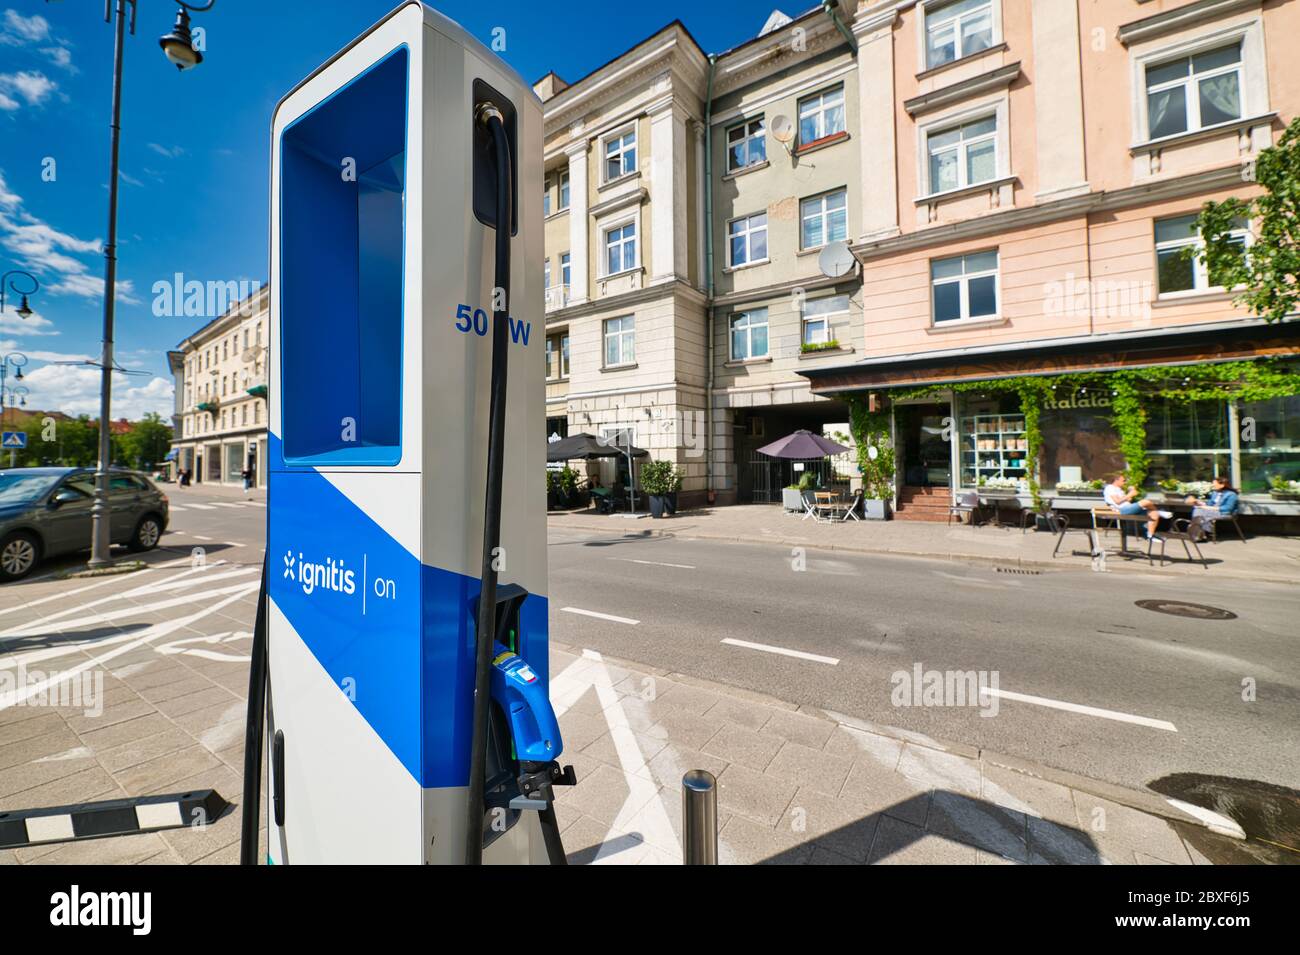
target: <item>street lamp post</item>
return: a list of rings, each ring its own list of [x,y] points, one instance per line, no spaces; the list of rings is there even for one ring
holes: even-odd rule
[[[15,269],[5,272],[0,278],[0,313],[4,313],[6,289],[20,295],[20,303],[16,311],[20,318],[25,319],[33,314],[29,304],[29,296],[34,294],[38,291],[40,286],[38,281],[32,274],[22,270]],[[13,276],[22,276],[31,283],[31,287],[24,292],[15,282]]]
[[[11,364],[15,371],[15,381],[21,382],[24,376],[22,371],[28,360],[26,356],[18,352],[14,352],[0,357],[0,426],[3,425],[7,406],[11,404],[17,406],[26,404],[25,396],[29,393],[27,387],[20,385],[8,386],[7,382],[8,372]],[[16,450],[10,450],[10,468],[16,466]]]
[[[105,284],[101,360],[100,422],[98,456],[92,511],[92,554],[87,566],[94,568],[108,564],[110,552],[110,509],[108,500],[109,472],[111,461],[111,431],[110,426],[115,306],[117,212],[118,206],[120,125],[124,47],[128,4],[130,8],[130,27],[133,35],[137,0],[106,0],[105,21],[112,15],[115,26],[114,73],[112,93],[108,227],[105,248]],[[204,4],[192,4],[180,0],[177,20],[172,32],[160,38],[159,43],[169,60],[181,71],[196,66],[203,57],[193,47],[190,35],[188,11],[201,12],[211,9],[216,0],[209,0]]]

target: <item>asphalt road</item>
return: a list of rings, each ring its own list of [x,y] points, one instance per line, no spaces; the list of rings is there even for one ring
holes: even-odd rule
[[[633,522],[622,535],[553,530],[549,546],[551,630],[558,641],[886,725],[977,746],[1128,786],[1141,787],[1168,774],[1188,772],[1260,780],[1300,790],[1300,662],[1296,593],[1284,585],[1150,575],[1131,565],[1103,575],[1086,570],[1017,574],[942,561],[808,552],[803,558],[782,547],[647,536],[643,522]],[[157,559],[180,557],[201,546],[208,556],[250,566],[261,560],[265,515],[261,500],[167,487],[176,510]],[[896,705],[896,673],[910,674],[918,663],[924,671],[975,671],[998,696],[975,696],[964,705]],[[1188,600],[1232,611],[1236,620],[1204,620],[1170,616],[1135,606],[1142,599]],[[80,562],[67,560],[38,572],[43,575]],[[1244,700],[1243,680],[1254,687],[1255,700]],[[753,649],[727,640],[761,644],[770,649]]]
[[[645,537],[638,527],[618,536],[553,531],[549,550],[552,633],[565,642],[872,721],[1000,752],[1128,786],[1141,787],[1167,774],[1188,772],[1260,780],[1300,789],[1300,667],[1297,593],[1284,585],[1149,575],[1130,567],[1100,575],[1087,570],[1017,574],[942,561],[807,552],[804,569],[795,570],[796,554],[782,547]],[[894,673],[911,673],[918,662],[924,671],[984,671],[990,688],[1038,700],[1001,696],[978,696],[968,705],[895,705]],[[1229,610],[1237,619],[1209,620],[1170,616],[1135,606],[1142,599],[1185,600]],[[839,661],[832,664],[724,642],[736,639]],[[639,621],[622,623],[565,611],[565,606]],[[1255,700],[1243,700],[1244,681],[1253,681]],[[1112,711],[1105,715],[1060,706]]]

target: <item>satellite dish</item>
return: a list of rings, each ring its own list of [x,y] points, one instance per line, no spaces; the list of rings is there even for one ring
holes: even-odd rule
[[[824,275],[831,278],[837,278],[847,274],[854,268],[856,260],[849,248],[848,240],[838,240],[827,245],[819,255],[818,261],[819,267]]]
[[[771,133],[774,139],[783,144],[787,145],[794,139],[795,127],[790,117],[780,114],[773,117],[771,124]]]

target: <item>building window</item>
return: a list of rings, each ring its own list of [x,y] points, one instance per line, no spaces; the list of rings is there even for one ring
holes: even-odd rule
[[[767,236],[767,216],[765,212],[732,220],[728,226],[730,266],[737,267],[764,261],[768,259]]]
[[[567,289],[571,283],[571,257],[569,251],[561,254],[560,258],[561,270],[561,283],[563,287]]]
[[[551,286],[551,266],[550,259],[546,258],[544,261],[544,289],[549,289]]]
[[[567,332],[548,336],[546,340],[546,380],[551,381],[567,378],[569,374],[569,337]]]
[[[1300,394],[1260,401],[1244,403],[1240,406],[1238,420],[1243,424],[1243,434],[1240,447],[1241,490],[1246,493],[1268,493],[1273,479],[1294,480],[1300,479]],[[1251,431],[1245,432],[1247,418],[1254,424]]]
[[[998,254],[996,250],[931,261],[933,320],[935,325],[960,320],[992,317],[998,315]]]
[[[605,141],[604,178],[606,183],[636,171],[636,129],[632,128],[623,133],[612,136]]]
[[[1242,46],[1239,40],[1228,45],[1146,67],[1148,137],[1152,139],[1175,135],[1242,118]]]
[[[570,174],[567,169],[559,174],[558,199],[558,210],[561,211],[567,210],[570,206]]]
[[[605,367],[610,367],[629,364],[635,362],[635,316],[625,316],[618,318],[604,320]]]
[[[543,211],[544,217],[551,215],[551,180],[548,178],[544,180],[543,199]]]
[[[738,313],[732,317],[730,325],[730,352],[732,360],[737,361],[766,357],[768,353],[768,313],[766,307]]]
[[[831,333],[831,318],[836,315],[845,314],[849,311],[849,295],[842,294],[806,301],[803,308],[802,323],[802,344],[807,345],[827,344],[835,338]]]
[[[736,171],[766,161],[765,123],[763,118],[759,117],[731,127],[726,131],[728,171]]]
[[[951,3],[935,4],[927,7],[925,13],[926,47],[926,67],[933,68],[989,48],[993,43],[993,19],[992,0],[957,0]]]
[[[802,200],[801,205],[801,249],[813,249],[847,237],[846,191],[842,190],[824,195]]]
[[[260,403],[255,402],[253,408],[253,418],[254,424],[260,423]]]
[[[799,101],[798,107],[799,119],[799,142],[801,146],[806,146],[824,138],[845,132],[844,90],[842,85]]]
[[[929,190],[932,195],[993,180],[997,175],[996,115],[929,133],[926,137],[929,160]]]
[[[1143,402],[1147,413],[1146,444],[1148,459],[1148,478],[1151,483],[1172,479],[1183,481],[1209,481],[1216,476],[1231,476],[1230,435],[1226,403],[1222,401],[1181,401],[1153,398]]]
[[[1203,292],[1217,289],[1221,287],[1208,272],[1207,264],[1200,258],[1204,250],[1204,240],[1195,227],[1196,214],[1156,220],[1154,224],[1158,291],[1161,295],[1183,292]],[[1248,246],[1249,234],[1246,222],[1240,220],[1229,236],[1229,241],[1239,246],[1243,254]]]
[[[632,221],[620,226],[613,227],[605,231],[606,275],[611,275],[634,268],[636,264],[636,223]]]

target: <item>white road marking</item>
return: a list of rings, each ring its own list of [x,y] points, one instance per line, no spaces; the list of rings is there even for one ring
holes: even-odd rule
[[[169,505],[169,510],[174,513],[175,512],[183,512],[189,508],[173,504]]]
[[[695,565],[689,565],[637,559],[627,558],[612,557],[608,559],[619,561],[648,565],[685,569],[696,569]]]
[[[1231,818],[1202,807],[1176,799],[1167,798],[1167,802],[1172,806],[1200,820],[1213,831],[1231,838],[1242,840],[1247,838],[1243,828],[1236,821]]]
[[[110,577],[110,578],[72,590],[43,597],[12,607],[0,609],[0,615],[9,613],[57,600],[65,600],[71,596],[114,583],[118,583],[121,581]]]
[[[782,655],[800,659],[832,665],[836,665],[840,662],[838,658],[820,655],[769,645],[730,638],[725,638],[720,642],[724,644]]]
[[[246,545],[239,542],[229,541],[220,542],[220,546],[237,547],[242,547]]]
[[[235,508],[242,508],[244,505],[236,503],[220,502],[213,502],[216,506],[220,507]]]
[[[193,503],[193,502],[186,506],[193,509],[206,510],[215,509],[212,505]]]
[[[1178,732],[1176,726],[1169,722],[1106,709],[1077,704],[987,687],[980,687],[978,692],[1011,700],[1029,703],[1051,708],[1159,729],[1172,732]]]
[[[240,591],[204,609],[180,618],[151,626],[135,639],[68,669],[56,673],[46,679],[30,683],[21,688],[0,694],[0,711],[9,708],[64,682],[89,669],[100,666],[110,660],[151,642],[158,638],[188,627],[199,620],[241,599],[258,588],[260,584],[254,583],[246,586]]]
[[[631,625],[635,625],[639,624],[639,620],[613,615],[572,607],[563,607],[561,611],[625,624]]]
[[[194,534],[196,535],[192,535],[195,539],[205,541],[212,541],[213,538],[205,536]]]

